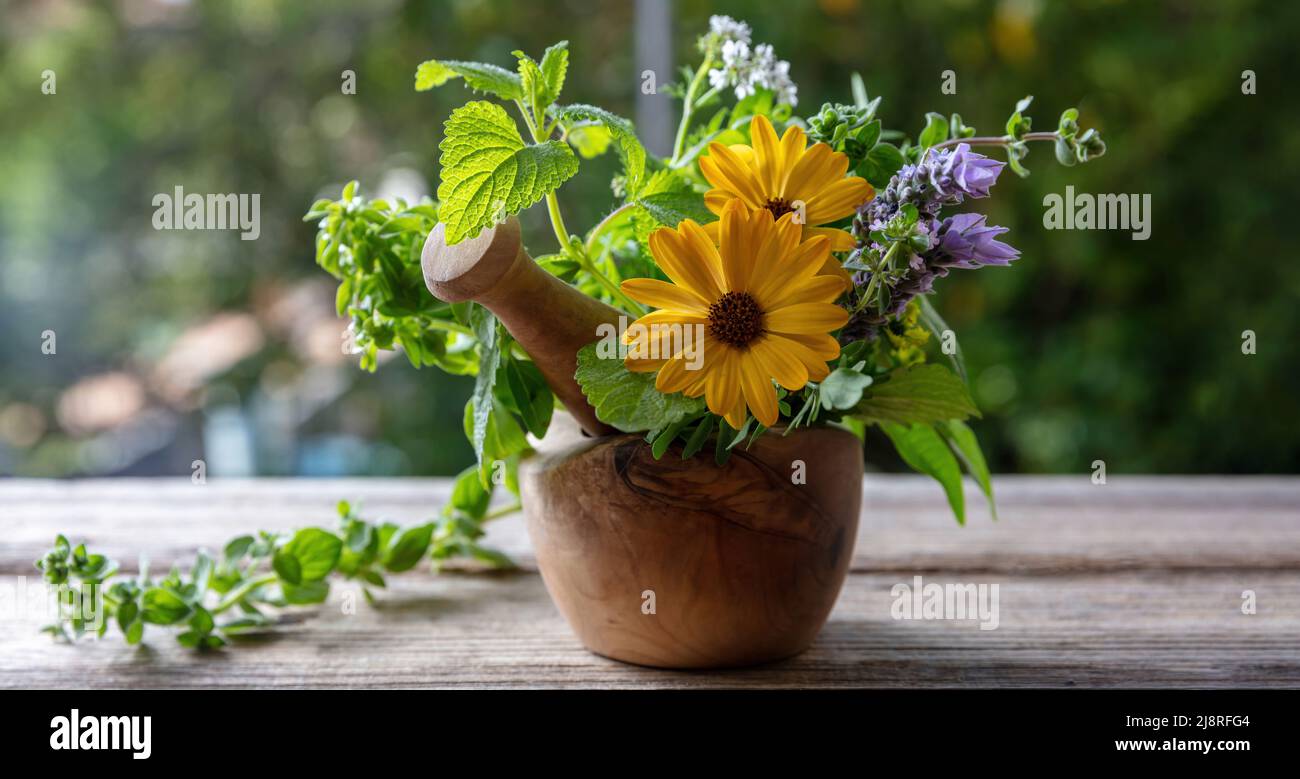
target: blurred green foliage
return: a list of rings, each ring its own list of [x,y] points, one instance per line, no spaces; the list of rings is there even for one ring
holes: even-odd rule
[[[118,465],[117,472],[184,473],[205,451],[203,421],[218,397],[250,410],[288,381],[304,396],[330,378],[344,386],[320,409],[293,400],[298,448],[343,433],[362,448],[341,461],[351,473],[455,473],[473,459],[462,432],[462,411],[473,381],[411,367],[401,358],[365,374],[352,357],[318,374],[293,327],[275,324],[274,303],[300,282],[332,308],[334,290],[312,260],[315,228],[300,216],[318,197],[334,197],[352,177],[374,193],[398,170],[435,190],[442,121],[470,95],[458,85],[419,95],[413,89],[415,65],[431,56],[513,64],[512,49],[539,52],[558,39],[570,40],[569,96],[631,117],[641,82],[632,47],[633,5],[621,2],[528,3],[485,0],[353,2],[0,2],[0,462],[0,472],[52,475],[93,472],[82,450],[87,434],[64,429],[59,410],[63,390],[85,376],[116,369],[145,376],[147,404],[168,405],[147,378],[180,334],[224,311],[254,311],[266,335],[261,348],[208,380],[214,389],[171,407],[177,423],[157,457]],[[917,133],[927,111],[956,112],[983,133],[996,133],[1015,100],[1034,93],[1036,118],[1049,130],[1063,106],[1079,105],[1080,123],[1103,132],[1109,154],[1086,167],[1061,168],[1045,145],[1032,148],[1029,180],[1006,177],[980,205],[1024,256],[1012,268],[955,274],[937,284],[936,306],[959,336],[984,418],[974,423],[995,472],[1084,472],[1098,458],[1113,472],[1295,472],[1300,464],[1300,370],[1296,370],[1300,269],[1284,236],[1293,172],[1300,168],[1297,102],[1291,98],[1300,7],[1292,3],[981,0],[718,2],[678,0],[674,13],[675,61],[686,63],[711,12],[743,18],[791,64],[804,116],[826,101],[849,102],[849,72],[861,72],[887,126]],[[261,238],[241,243],[235,233],[153,231],[151,197],[179,185],[188,191],[261,193]],[[1062,232],[1042,228],[1043,197],[1069,185],[1084,193],[1151,193],[1155,211],[1151,239],[1132,242],[1127,232]],[[559,192],[573,230],[587,229],[615,202],[607,183],[619,164],[612,154],[589,164]],[[522,218],[535,257],[556,250],[541,207]],[[326,472],[303,455],[257,457],[259,472]],[[14,436],[15,403],[40,412],[39,430]],[[882,467],[897,467],[882,437],[870,456]],[[42,332],[57,332],[58,355],[41,354]],[[1244,69],[1257,73],[1258,95],[1241,94]],[[957,94],[941,93],[942,71],[956,72]],[[1242,354],[1242,331],[1256,333],[1257,354]],[[57,74],[57,94],[41,94],[45,70]],[[340,90],[345,69],[356,73],[356,95]]]

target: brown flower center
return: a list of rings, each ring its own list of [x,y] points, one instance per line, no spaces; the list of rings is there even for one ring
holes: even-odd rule
[[[774,219],[780,219],[782,216],[795,210],[792,206],[790,201],[781,197],[775,197],[768,200],[763,207],[771,212]]]
[[[763,333],[763,313],[756,301],[747,292],[726,292],[708,308],[708,331],[711,336],[722,342],[738,348],[744,348]]]

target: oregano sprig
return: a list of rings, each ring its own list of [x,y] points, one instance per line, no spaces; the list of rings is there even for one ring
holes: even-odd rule
[[[503,553],[481,546],[483,523],[518,508],[517,504],[489,512],[490,494],[481,486],[476,469],[467,469],[456,481],[451,500],[437,519],[404,528],[391,522],[364,520],[348,502],[339,502],[336,528],[306,527],[291,534],[268,532],[239,536],[229,541],[216,556],[200,550],[187,571],[175,566],[164,577],[153,579],[143,558],[136,576],[123,576],[117,563],[58,536],[54,545],[35,564],[48,584],[66,589],[56,600],[59,613],[42,631],[62,640],[74,641],[90,634],[103,637],[113,623],[129,645],[143,641],[147,625],[180,628],[174,638],[184,646],[197,649],[218,649],[240,634],[273,629],[279,623],[277,612],[291,607],[320,604],[329,596],[331,578],[359,581],[365,599],[374,602],[374,590],[386,587],[386,575],[412,570],[429,558],[435,567],[454,557],[470,557],[495,568],[514,565]]]

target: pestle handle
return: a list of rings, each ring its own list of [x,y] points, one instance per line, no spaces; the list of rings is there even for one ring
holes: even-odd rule
[[[578,350],[599,338],[598,326],[606,324],[618,325],[621,312],[574,289],[538,266],[522,247],[519,223],[513,216],[473,237],[451,246],[446,244],[444,224],[439,223],[430,233],[422,250],[422,268],[427,287],[434,296],[447,303],[474,300],[490,310],[528,353],[554,393],[584,429],[593,436],[617,432],[598,420],[574,378]]]

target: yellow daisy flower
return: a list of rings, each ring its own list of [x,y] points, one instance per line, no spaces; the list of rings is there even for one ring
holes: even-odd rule
[[[649,236],[650,251],[671,282],[645,278],[624,280],[622,290],[636,301],[660,309],[638,319],[626,332],[623,341],[631,346],[625,365],[632,371],[658,371],[656,387],[664,393],[681,392],[690,397],[704,396],[709,410],[725,418],[734,429],[743,426],[747,408],[765,427],[776,424],[780,412],[773,380],[788,390],[800,390],[809,380],[820,381],[830,373],[827,361],[839,356],[840,345],[829,333],[845,325],[849,313],[832,302],[844,291],[839,278],[818,274],[830,253],[830,241],[824,234],[805,238],[790,213],[775,219],[768,209],[749,210],[738,200],[722,209],[717,245],[694,220],[684,220],[677,229],[660,228]],[[703,335],[698,360],[679,342],[666,352],[657,351],[674,329]]]
[[[753,145],[711,143],[708,155],[698,159],[703,175],[714,188],[705,194],[706,205],[713,213],[721,215],[727,204],[738,200],[751,209],[767,209],[776,219],[796,210],[799,203],[803,204],[805,238],[820,235],[828,237],[832,252],[848,251],[854,249],[854,238],[848,231],[821,226],[853,214],[856,208],[874,197],[874,190],[863,177],[845,177],[849,161],[847,156],[820,142],[806,148],[806,132],[791,124],[779,140],[769,120],[759,114],[751,120],[750,132]],[[848,276],[834,259],[829,257],[823,273],[832,273],[847,281]],[[705,230],[717,240],[717,223],[705,226]]]

